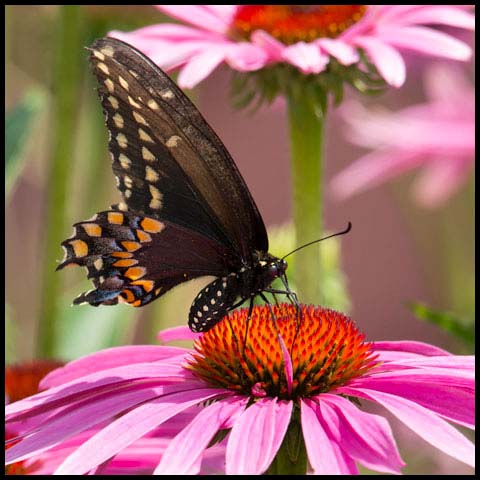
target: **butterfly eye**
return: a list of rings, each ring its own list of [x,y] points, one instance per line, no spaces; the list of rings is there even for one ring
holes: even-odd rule
[[[275,264],[270,264],[268,268],[268,273],[271,278],[274,278],[278,276],[279,275],[278,266]]]

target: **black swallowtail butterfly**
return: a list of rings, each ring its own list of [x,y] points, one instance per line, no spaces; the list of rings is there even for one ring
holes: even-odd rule
[[[150,60],[130,45],[112,38],[97,39],[91,47],[90,61],[99,84],[98,91],[106,118],[106,124],[110,134],[109,147],[113,160],[113,170],[123,201],[85,221],[74,224],[74,235],[62,243],[66,256],[57,269],[72,265],[85,266],[95,288],[78,296],[73,304],[110,305],[124,302],[135,307],[146,305],[177,285],[197,277],[211,275],[218,277],[200,292],[192,303],[189,315],[189,328],[198,332],[209,330],[231,310],[250,298],[251,309],[254,296],[263,294],[277,277],[282,278],[288,297],[296,301],[296,296],[289,290],[285,273],[288,263],[268,253],[268,239],[264,223],[252,197],[230,154],[196,108],[169,77]]]

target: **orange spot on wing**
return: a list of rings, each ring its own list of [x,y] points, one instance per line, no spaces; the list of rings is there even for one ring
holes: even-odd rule
[[[142,230],[136,230],[136,233],[138,238],[142,243],[145,242],[151,242],[152,239],[150,235]]]
[[[121,225],[123,224],[124,216],[122,213],[118,212],[108,212],[107,216],[108,218],[108,222],[111,224],[116,224]]]
[[[137,260],[133,259],[123,259],[116,261],[113,265],[113,266],[118,267],[130,267],[137,264],[138,262]]]
[[[113,257],[120,258],[130,258],[134,255],[133,254],[128,252],[121,251],[119,252],[115,252],[111,253],[112,258]]]
[[[141,244],[137,242],[128,241],[124,241],[122,242],[121,242],[123,247],[128,251],[130,252],[138,250],[140,247],[141,249]]]
[[[142,267],[130,267],[124,274],[124,276],[132,280],[136,280],[140,278],[146,274],[146,268]]]
[[[80,257],[78,258],[85,257],[88,253],[88,246],[86,242],[82,240],[76,239],[78,240],[73,240],[69,242],[73,249],[76,257]]]
[[[140,223],[142,229],[148,232],[153,233],[157,233],[161,232],[164,228],[165,225],[161,222],[148,218],[144,218]]]
[[[142,286],[142,287],[146,293],[150,292],[154,287],[154,281],[150,280],[138,280],[133,282],[132,281],[131,285],[137,285]]]
[[[83,228],[87,234],[88,235],[92,237],[100,237],[102,233],[102,228],[98,225],[94,223],[89,223],[85,224],[81,224]]]

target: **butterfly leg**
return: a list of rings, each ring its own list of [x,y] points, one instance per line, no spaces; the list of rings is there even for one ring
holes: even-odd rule
[[[248,333],[248,331],[250,323],[251,316],[253,309],[254,301],[254,297],[250,297],[249,309],[247,318],[246,327],[245,333],[243,346],[243,350],[245,350]]]

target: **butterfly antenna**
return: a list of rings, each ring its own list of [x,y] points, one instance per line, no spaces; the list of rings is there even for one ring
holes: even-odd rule
[[[298,247],[281,258],[283,260],[290,255],[304,248],[319,242],[333,237],[342,235],[346,234],[350,231],[352,226],[351,221],[350,223],[349,221],[347,226],[344,230],[313,241]]]

